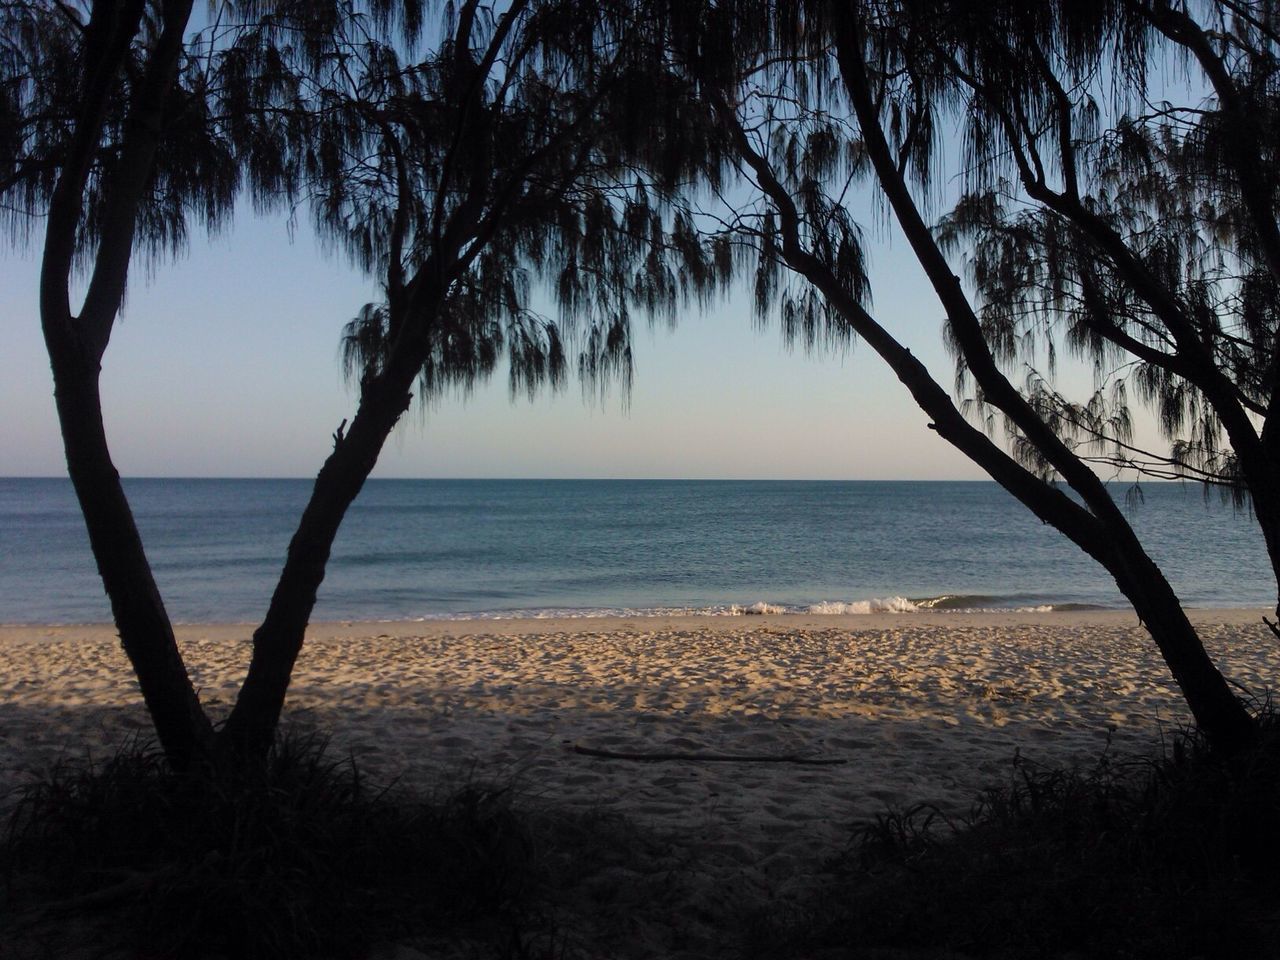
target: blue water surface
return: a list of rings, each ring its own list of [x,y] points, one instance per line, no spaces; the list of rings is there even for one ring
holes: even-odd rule
[[[578,613],[731,612],[755,605],[829,613],[936,606],[954,609],[1124,604],[1107,573],[992,482],[381,480],[369,482],[344,521],[321,592],[315,619],[385,619]],[[254,621],[262,617],[311,483],[307,480],[133,479],[125,485],[170,614],[179,622]],[[0,479],[0,623],[103,622],[110,618],[71,486],[66,479]],[[1189,606],[1252,606],[1273,603],[1275,587],[1253,519],[1182,484],[1146,484],[1142,499],[1127,506],[1132,522]]]

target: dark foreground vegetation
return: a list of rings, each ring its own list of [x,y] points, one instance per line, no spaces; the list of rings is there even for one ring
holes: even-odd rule
[[[678,863],[688,870],[697,852],[671,856],[681,838],[663,844],[618,819],[554,814],[510,802],[509,792],[471,784],[430,801],[369,786],[350,762],[333,760],[318,740],[294,738],[279,745],[261,776],[233,778],[171,773],[155,751],[137,745],[91,771],[65,769],[25,791],[10,818],[0,851],[0,957],[648,957],[653,945],[627,934],[654,920],[627,914],[626,902],[678,926],[683,915],[657,901],[682,897]],[[1040,769],[1016,760],[1008,783],[985,791],[969,816],[955,822],[928,806],[890,813],[858,832],[813,888],[783,902],[738,902],[722,916],[705,918],[720,936],[671,930],[671,955],[816,958],[1111,957],[1280,957],[1280,725],[1269,719],[1255,749],[1224,759],[1190,736],[1179,737],[1158,761],[1118,764],[1106,755],[1088,772]],[[633,898],[588,878],[656,876],[652,890]]]
[[[372,943],[441,930],[456,932],[479,917],[512,919],[530,872],[533,837],[499,792],[471,785],[437,801],[414,801],[368,786],[351,763],[332,759],[319,740],[286,739],[271,755],[269,767],[256,776],[216,777],[201,773],[173,774],[158,751],[135,745],[92,771],[65,769],[27,790],[11,818],[1,857],[12,914],[10,936],[27,941],[34,955],[62,956],[66,920],[90,921],[77,936],[95,940],[105,955],[157,957],[288,957],[364,955]]]
[[[933,957],[1176,958],[1280,957],[1280,724],[1271,716],[1255,749],[1224,760],[1191,734],[1179,735],[1162,759],[1117,765],[1105,754],[1091,772],[1045,769],[1015,761],[1009,783],[986,790],[968,816],[955,823],[927,805],[885,815],[864,830],[833,866],[839,879],[795,915],[761,923],[753,956],[883,957],[874,947],[897,948],[887,956]]]

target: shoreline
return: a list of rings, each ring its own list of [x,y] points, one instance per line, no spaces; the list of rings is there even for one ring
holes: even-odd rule
[[[599,634],[625,630],[642,632],[698,629],[720,634],[754,628],[857,631],[890,629],[909,626],[948,627],[1010,627],[1023,624],[1075,627],[1139,625],[1138,617],[1132,609],[1051,610],[985,610],[879,612],[855,614],[774,613],[576,616],[391,619],[344,619],[313,621],[307,628],[307,639],[343,636],[415,636],[430,637],[494,634],[538,635],[567,632]],[[0,623],[0,640],[73,635],[93,636],[117,632],[113,623]],[[1266,607],[1184,608],[1192,624],[1262,625],[1262,618],[1275,612]],[[179,640],[199,635],[214,639],[242,639],[250,637],[258,622],[209,621],[173,624]]]

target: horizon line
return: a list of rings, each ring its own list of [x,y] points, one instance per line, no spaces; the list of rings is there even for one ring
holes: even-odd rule
[[[366,483],[423,481],[428,482],[672,482],[695,483],[985,483],[1000,484],[992,478],[870,478],[790,477],[687,477],[665,476],[657,477],[595,476],[384,476],[367,478]],[[121,476],[121,480],[242,481],[314,481],[315,475],[180,475],[139,474]],[[1198,484],[1193,479],[1153,479],[1129,480],[1117,478],[1102,478],[1105,484]],[[68,475],[18,474],[0,476],[0,480],[58,480],[70,482]]]

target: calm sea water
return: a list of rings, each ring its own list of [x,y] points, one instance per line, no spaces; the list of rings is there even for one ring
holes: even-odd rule
[[[939,606],[950,609],[1124,604],[1106,573],[991,482],[498,481],[371,481],[346,518],[320,596],[316,619],[381,619],[690,611],[740,612],[757,605],[832,613]],[[147,480],[126,482],[161,590],[176,621],[254,621],[264,612],[310,480]],[[70,483],[61,479],[0,479],[0,622],[102,622],[110,618]],[[1198,488],[1153,483],[1130,509],[1131,519],[1190,606],[1243,606],[1273,603],[1273,589],[1260,539],[1249,517],[1203,498]]]

